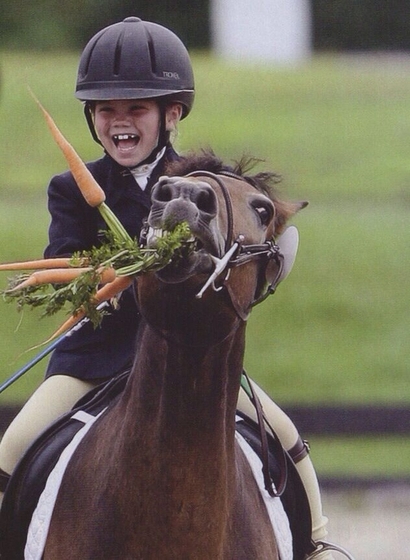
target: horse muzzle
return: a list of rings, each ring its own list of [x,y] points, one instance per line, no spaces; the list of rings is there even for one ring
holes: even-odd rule
[[[209,273],[215,267],[211,256],[218,257],[223,253],[224,240],[219,230],[218,223],[218,203],[216,195],[211,186],[207,182],[177,177],[162,177],[154,187],[152,193],[152,206],[147,222],[146,245],[151,248],[155,248],[158,242],[158,238],[163,236],[165,232],[173,230],[177,224],[187,223],[192,233],[192,239],[188,241],[192,250],[180,253],[171,263],[156,273],[163,282],[181,282],[196,274]]]

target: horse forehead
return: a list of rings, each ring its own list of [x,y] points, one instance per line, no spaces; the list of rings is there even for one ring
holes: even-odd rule
[[[244,179],[238,177],[227,175],[202,175],[199,173],[195,176],[185,177],[199,186],[205,183],[213,189],[216,195],[218,202],[218,213],[219,225],[222,227],[229,227],[229,223],[228,212],[232,211],[232,224],[234,237],[240,234],[245,234],[248,238],[248,242],[257,243],[262,242],[266,239],[270,239],[274,233],[274,222],[273,218],[268,228],[260,228],[260,222],[255,219],[255,212],[252,207],[252,202],[265,198],[273,203],[272,199]]]
[[[221,205],[221,209],[224,209],[226,201],[223,191],[224,188],[228,194],[232,202],[236,206],[246,206],[251,198],[254,196],[264,196],[263,194],[250,184],[243,179],[222,175],[216,175],[215,178],[207,176],[198,175],[198,176],[187,177],[185,178],[199,187],[205,184],[211,187],[215,192],[218,200]]]

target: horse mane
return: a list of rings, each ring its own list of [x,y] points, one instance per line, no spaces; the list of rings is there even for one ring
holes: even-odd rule
[[[275,199],[274,189],[274,185],[281,180],[281,176],[274,172],[261,172],[250,175],[249,172],[258,164],[263,160],[244,155],[239,161],[235,161],[233,166],[228,165],[214,153],[212,149],[203,149],[198,152],[191,152],[185,155],[176,161],[168,163],[165,171],[168,176],[184,176],[195,171],[205,171],[217,174],[222,174],[234,175],[244,180],[271,198]]]
[[[221,159],[210,149],[203,149],[198,152],[190,152],[176,161],[168,163],[165,170],[165,174],[171,176],[184,176],[195,171],[205,171],[221,175],[233,175],[238,178],[242,179],[267,196],[274,202],[277,210],[275,221],[276,232],[281,233],[290,217],[309,204],[306,202],[289,202],[284,200],[279,196],[275,185],[281,180],[281,176],[275,172],[269,171],[259,172],[255,174],[248,174],[255,166],[263,161],[254,157],[243,155],[239,161],[234,162],[233,166],[228,165]]]

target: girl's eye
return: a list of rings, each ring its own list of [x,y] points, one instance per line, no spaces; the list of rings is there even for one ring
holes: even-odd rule
[[[143,105],[132,105],[130,108],[131,111],[136,112],[141,112],[148,109]]]
[[[100,113],[108,113],[112,112],[113,109],[111,107],[107,106],[101,106],[97,108],[97,111]]]

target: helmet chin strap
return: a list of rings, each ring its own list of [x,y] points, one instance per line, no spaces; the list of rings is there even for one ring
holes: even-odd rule
[[[169,142],[170,136],[170,132],[166,128],[166,106],[164,103],[158,102],[158,106],[160,111],[160,124],[156,147],[152,151],[147,158],[140,162],[136,165],[129,169],[134,169],[143,165],[153,163],[157,159],[158,155]]]
[[[102,146],[102,144],[96,132],[94,124],[93,115],[90,102],[86,101],[84,107],[84,114],[91,134],[94,141],[100,145]]]

